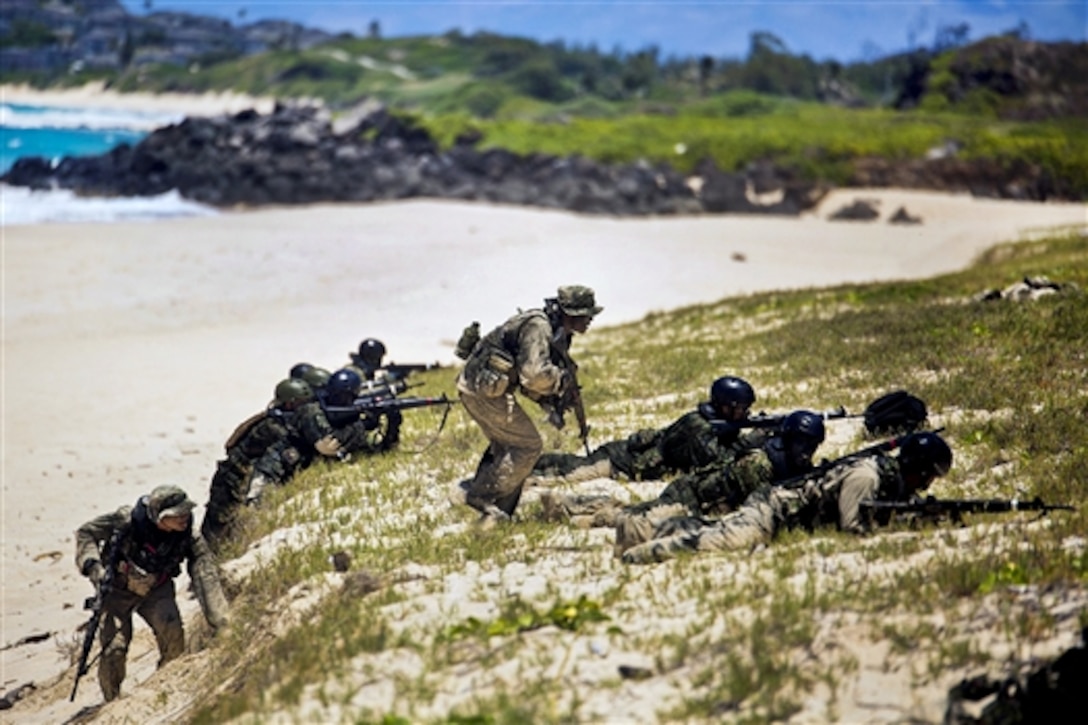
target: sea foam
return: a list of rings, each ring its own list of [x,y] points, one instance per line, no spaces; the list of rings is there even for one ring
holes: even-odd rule
[[[0,227],[47,223],[71,223],[110,222],[134,220],[156,220],[168,218],[199,216],[213,216],[219,213],[216,209],[185,199],[175,190],[157,196],[114,198],[92,198],[80,197],[68,190],[33,191],[29,189],[0,184]]]

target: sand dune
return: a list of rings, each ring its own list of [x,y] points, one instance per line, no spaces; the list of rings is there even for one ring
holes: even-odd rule
[[[926,193],[851,190],[835,192],[814,213],[798,218],[738,217],[623,219],[586,217],[566,213],[431,201],[273,209],[149,223],[26,226],[4,230],[3,445],[3,645],[42,631],[56,634],[53,640],[3,650],[3,688],[52,676],[68,666],[54,640],[67,640],[84,615],[77,605],[90,590],[72,564],[74,528],[90,517],[129,502],[160,483],[179,483],[202,503],[223,442],[237,423],[266,405],[276,382],[299,360],[336,368],[365,335],[384,339],[395,362],[451,360],[453,340],[470,320],[495,325],[518,307],[535,306],[564,282],[593,285],[605,310],[596,325],[630,322],[652,312],[762,290],[932,276],[961,268],[989,246],[1054,226],[1086,224],[1084,204],[1030,204]],[[857,198],[878,198],[883,220],[871,223],[828,222],[826,214]],[[894,227],[883,221],[901,205],[925,221],[920,226]],[[92,702],[97,696],[91,677],[85,684]]]

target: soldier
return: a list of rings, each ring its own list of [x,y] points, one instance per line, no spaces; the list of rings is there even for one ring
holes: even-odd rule
[[[380,374],[383,360],[386,354],[386,347],[382,342],[374,338],[366,338],[360,342],[357,353],[349,353],[351,360],[351,366],[358,370],[363,380],[375,380]]]
[[[295,410],[315,398],[312,389],[303,379],[287,378],[276,385],[273,401],[266,409],[242,423],[225,443],[226,457],[219,461],[209,489],[209,500],[201,528],[202,535],[214,550],[234,533],[239,508],[243,505],[256,502],[265,486],[271,483],[282,485],[288,481],[295,471],[304,466],[302,443],[291,422]]]
[[[610,497],[599,496],[565,497],[558,499],[548,491],[541,495],[546,517],[562,519],[564,514],[580,524],[616,527],[617,553],[653,537],[656,524],[673,517],[719,515],[735,510],[754,490],[811,470],[813,454],[825,438],[825,428],[822,417],[810,411],[798,410],[788,415],[774,434],[763,433],[761,445],[738,451],[736,455],[679,477],[668,485],[657,498],[627,506]]]
[[[139,499],[134,507],[125,506],[87,522],[77,530],[75,563],[79,571],[97,586],[107,574],[106,567],[112,567],[110,591],[104,599],[99,634],[102,651],[98,671],[100,687],[107,702],[117,698],[126,673],[126,659],[133,632],[132,612],[138,613],[153,630],[160,654],[159,668],[184,652],[184,628],[176,601],[174,578],[179,575],[181,562],[186,561],[193,588],[205,618],[215,632],[227,625],[228,604],[222,590],[215,560],[203,538],[193,533],[191,513],[195,505],[180,487],[164,484]]]
[[[325,385],[322,395],[302,405],[292,419],[292,424],[304,443],[305,453],[344,461],[352,453],[359,452],[374,453],[385,449],[382,440],[373,438],[370,434],[378,422],[370,418],[362,419],[357,412],[329,415],[326,411],[330,407],[350,408],[362,384],[360,376],[352,370],[342,369],[332,374]]]
[[[907,436],[896,457],[882,452],[848,461],[796,487],[764,487],[752,494],[740,509],[716,521],[690,517],[671,518],[656,526],[653,539],[624,551],[622,558],[625,563],[647,563],[663,561],[683,551],[709,551],[747,549],[758,543],[771,541],[781,528],[812,527],[831,524],[846,532],[859,533],[868,531],[873,522],[862,515],[861,502],[868,500],[906,501],[929,487],[936,478],[947,474],[952,464],[952,450],[937,433],[921,432]]]
[[[715,430],[710,421],[738,423],[747,419],[756,397],[753,387],[746,381],[736,376],[724,376],[715,380],[710,387],[708,401],[698,404],[696,409],[685,414],[664,429],[643,429],[626,438],[603,444],[587,456],[563,453],[544,453],[533,468],[534,478],[560,477],[567,482],[577,482],[600,477],[614,478],[620,474],[632,480],[652,480],[674,472],[686,472],[716,463],[724,463],[739,451],[758,446],[767,435],[762,431],[749,431],[742,436],[739,428]]]
[[[360,342],[357,353],[349,353],[352,362],[344,368],[356,372],[362,380],[363,391],[379,389],[385,387],[396,393],[401,392],[407,388],[407,384],[400,377],[393,375],[382,367],[386,351],[385,344],[374,338],[366,338]],[[399,410],[394,409],[379,415],[379,433],[375,435],[383,441],[385,451],[394,448],[399,442],[400,429],[403,422],[403,413]]]
[[[464,408],[478,424],[489,441],[473,479],[465,487],[464,502],[481,512],[480,523],[487,525],[510,519],[520,499],[525,481],[542,451],[542,439],[531,420],[518,403],[514,393],[518,390],[553,414],[563,411],[562,400],[577,393],[575,373],[568,349],[574,334],[586,332],[592,320],[603,308],[597,306],[593,290],[580,284],[560,287],[556,298],[545,299],[544,309],[533,309],[516,314],[475,343],[457,380],[457,386]]]

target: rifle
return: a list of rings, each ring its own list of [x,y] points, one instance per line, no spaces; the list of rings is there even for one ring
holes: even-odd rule
[[[911,434],[892,438],[847,454],[836,459],[823,461],[808,472],[779,481],[773,484],[777,487],[794,488],[802,488],[807,481],[822,475],[840,465],[860,459],[897,449]],[[937,434],[944,430],[943,426],[930,432]]]
[[[428,364],[423,363],[403,364],[392,363],[383,365],[378,369],[387,373],[388,377],[397,382],[402,381],[415,372],[423,372],[442,368],[439,362]]]
[[[1029,501],[994,499],[938,499],[929,495],[926,498],[909,501],[891,501],[869,500],[860,502],[859,506],[873,514],[883,511],[890,512],[918,513],[930,516],[938,516],[942,514],[949,514],[953,521],[960,521],[964,513],[993,513],[1013,511],[1039,511],[1041,517],[1052,511],[1060,510],[1075,511],[1075,506],[1060,504],[1047,504],[1039,496]]]
[[[326,415],[335,416],[361,415],[374,418],[392,411],[437,405],[446,405],[448,409],[456,401],[451,401],[444,392],[441,396],[433,397],[420,397],[416,396],[398,397],[392,393],[377,392],[373,394],[360,397],[356,399],[348,406],[341,406],[323,405]]]
[[[755,417],[737,421],[714,419],[708,421],[714,433],[718,435],[722,435],[745,429],[779,428],[789,414],[775,415],[760,414]],[[848,414],[844,407],[840,406],[836,409],[817,413],[823,420],[841,419],[861,416],[858,414]]]
[[[579,436],[582,441],[587,456],[591,454],[588,442],[588,436],[590,431],[581,394],[581,386],[577,377],[578,366],[569,355],[569,351],[553,343],[551,349],[559,359],[561,366],[570,374],[570,384],[561,396],[556,397],[549,419],[555,427],[561,429],[564,424],[564,415],[567,409],[573,410],[579,426]]]
[[[74,702],[80,680],[89,670],[91,664],[88,660],[102,617],[105,600],[112,590],[113,582],[121,550],[120,541],[128,528],[124,526],[114,531],[108,542],[104,553],[106,554],[103,575],[96,587],[95,595],[84,600],[84,609],[92,611],[91,617],[85,626],[85,633],[69,702]]]

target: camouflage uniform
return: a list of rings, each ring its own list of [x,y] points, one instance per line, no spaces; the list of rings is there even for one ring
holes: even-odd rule
[[[292,414],[276,407],[271,407],[266,411],[240,425],[226,445],[226,457],[217,463],[217,469],[211,481],[208,505],[200,528],[203,536],[213,548],[230,536],[236,523],[240,507],[246,504],[251,481],[254,475],[260,475],[266,482],[283,485],[304,462],[300,448],[303,444],[291,424]]]
[[[546,518],[553,520],[588,517],[590,527],[616,526],[622,515],[647,515],[653,509],[656,515],[672,516],[698,513],[707,509],[700,501],[726,504],[726,488],[733,491],[739,487],[747,491],[754,490],[762,480],[771,480],[768,458],[759,449],[770,440],[768,430],[750,430],[741,435],[735,432],[709,440],[705,437],[700,441],[678,441],[674,451],[682,446],[688,451],[698,451],[707,456],[714,454],[713,462],[702,466],[690,465],[688,474],[669,484],[655,500],[629,506],[611,496],[542,494]],[[675,424],[664,430],[666,439],[684,429]],[[679,422],[694,416],[705,422],[701,414],[696,412],[685,415]],[[690,464],[706,459],[692,455],[686,459]],[[656,509],[676,504],[681,508],[670,508],[671,514]],[[737,504],[736,497],[746,495],[737,493],[731,497],[733,507]],[[707,424],[705,430],[713,433]],[[746,483],[751,478],[755,483]]]
[[[747,549],[756,544],[771,541],[779,530],[801,526],[811,528],[820,525],[835,525],[843,531],[863,533],[869,525],[860,514],[860,501],[881,499],[904,500],[907,496],[898,461],[884,454],[877,454],[842,464],[799,488],[763,487],[751,495],[740,509],[718,520],[711,520],[694,517],[678,517],[666,520],[655,527],[653,539],[625,551],[622,556],[624,563],[647,563],[666,560],[683,551],[711,551]]]
[[[228,605],[222,590],[215,560],[203,538],[193,533],[191,517],[188,527],[180,532],[164,531],[157,526],[154,514],[170,516],[191,512],[193,504],[177,486],[159,486],[148,496],[141,497],[134,507],[126,506],[85,523],[76,532],[76,566],[84,576],[98,576],[111,560],[116,562],[111,589],[104,601],[99,633],[102,650],[98,671],[100,687],[107,701],[117,698],[126,673],[126,657],[133,633],[132,613],[136,611],[148,624],[154,633],[160,654],[159,667],[180,656],[184,649],[184,629],[177,605],[173,578],[181,574],[180,563],[185,560],[201,610],[214,630],[226,626]],[[104,550],[116,533],[119,548],[115,556]]]
[[[399,410],[393,409],[377,415],[377,423],[372,425],[374,430],[382,432],[371,436],[374,442],[375,451],[384,451],[393,449],[399,444],[401,427],[403,422],[403,413]],[[398,379],[383,368],[370,364],[358,355],[352,355],[352,363],[343,368],[356,372],[364,382],[364,394],[367,388],[386,386],[393,388],[398,383]],[[403,385],[396,390],[401,390],[407,387]]]
[[[643,429],[624,439],[608,442],[597,448],[587,456],[561,453],[550,453],[542,455],[533,469],[533,474],[540,477],[568,476],[581,468],[591,467],[603,460],[609,461],[612,474],[620,473],[633,480],[654,480],[674,472],[687,472],[710,465],[723,465],[732,459],[738,451],[753,447],[762,442],[762,435],[756,442],[749,433],[742,437],[737,430],[722,434],[715,433],[709,421],[721,418],[709,403],[701,403],[696,410],[685,414],[664,429]]]
[[[552,407],[573,382],[573,371],[567,371],[571,333],[564,326],[564,314],[589,318],[600,312],[591,289],[579,286],[560,287],[558,299],[548,300],[548,311],[536,309],[518,313],[493,330],[476,343],[457,379],[457,387],[465,409],[481,428],[489,444],[465,493],[465,503],[488,515],[511,515],[519,502],[524,484],[543,448],[541,436],[515,397],[516,390],[545,407]]]
[[[291,424],[298,432],[299,437],[305,444],[304,454],[312,457],[316,455],[342,459],[353,453],[374,453],[383,450],[380,440],[376,440],[370,435],[376,424],[374,420],[361,418],[357,412],[341,416],[330,415],[320,401],[312,401],[301,406],[291,419]]]
[[[616,519],[616,548],[619,553],[653,538],[658,524],[673,517],[684,516],[719,516],[733,511],[746,501],[752,493],[771,486],[775,482],[803,472],[791,468],[787,462],[781,437],[765,437],[763,445],[740,454],[732,463],[708,467],[683,476],[670,483],[662,492],[657,499],[626,508]]]

